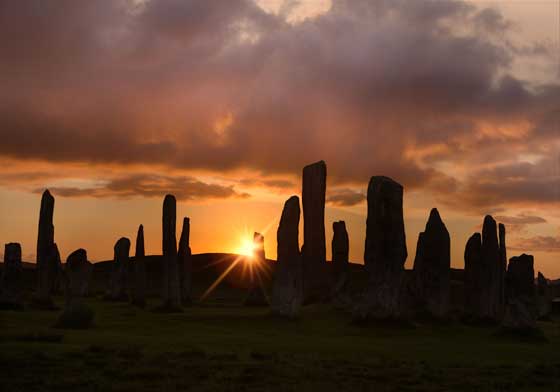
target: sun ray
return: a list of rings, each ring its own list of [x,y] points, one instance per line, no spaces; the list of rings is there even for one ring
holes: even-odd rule
[[[237,257],[232,263],[216,280],[203,294],[200,298],[201,303],[217,286],[242,259],[241,257]]]

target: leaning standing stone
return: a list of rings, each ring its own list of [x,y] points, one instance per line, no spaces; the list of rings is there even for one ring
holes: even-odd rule
[[[37,289],[33,299],[33,306],[44,309],[56,309],[51,296],[58,272],[57,256],[59,260],[58,250],[54,242],[54,228],[53,224],[54,204],[55,200],[47,189],[42,194],[38,228],[37,250],[36,257],[37,285]]]
[[[192,303],[191,293],[192,289],[192,265],[191,250],[189,242],[190,242],[190,219],[186,216],[183,220],[183,225],[180,238],[178,252],[178,266],[182,304],[185,305]]]
[[[17,310],[23,309],[23,270],[21,256],[21,247],[19,243],[9,243],[5,245],[4,258],[4,264],[2,276],[0,283],[0,309]]]
[[[163,268],[163,278],[162,305],[163,309],[170,311],[180,310],[180,289],[177,256],[178,252],[177,248],[176,233],[176,198],[172,195],[166,195],[163,204],[162,229]]]
[[[355,320],[399,318],[400,314],[399,305],[401,284],[407,253],[403,214],[403,187],[392,179],[381,176],[375,176],[370,179],[367,193],[368,211],[366,227],[365,255],[364,260],[366,269],[370,275],[363,303],[355,309]]]
[[[299,198],[296,196],[291,196],[286,202],[283,209],[277,233],[277,259],[273,282],[273,288],[271,302],[271,309],[273,314],[284,317],[293,318],[298,316],[300,311],[303,300],[302,269],[301,258],[299,247],[299,229],[300,213]]]

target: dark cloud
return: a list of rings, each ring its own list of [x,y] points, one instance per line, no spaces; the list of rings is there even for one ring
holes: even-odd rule
[[[326,202],[331,205],[336,206],[353,206],[362,203],[366,198],[364,194],[351,189],[336,189],[334,190],[330,190],[327,197]]]
[[[560,252],[560,237],[548,236],[533,236],[535,237],[523,238],[515,241],[511,248],[520,251],[532,251],[555,252]]]
[[[86,188],[70,187],[51,187],[50,190],[54,195],[65,197],[94,197],[98,198],[111,197],[121,198],[138,197],[161,197],[169,193],[174,195],[179,200],[189,201],[209,199],[240,198],[247,198],[251,196],[247,193],[239,192],[232,186],[228,186],[206,183],[193,178],[180,176],[174,177],[158,175],[142,174],[116,178],[111,180],[102,186]],[[39,189],[35,191],[39,193],[44,189]]]
[[[205,170],[222,173],[236,169],[252,169],[272,178],[297,175],[305,164],[322,159],[329,163],[329,182],[343,187],[366,183],[372,174],[386,174],[411,189],[426,189],[442,193],[445,199],[476,207],[516,201],[558,201],[555,178],[534,177],[501,179],[497,174],[481,173],[479,178],[460,179],[441,167],[466,164],[516,162],[521,154],[534,153],[550,157],[549,141],[557,139],[560,92],[558,85],[534,86],[509,74],[513,60],[522,50],[506,38],[512,24],[494,9],[479,9],[463,1],[407,1],[335,0],[329,12],[292,25],[280,15],[267,14],[250,0],[200,2],[192,0],[153,0],[138,4],[130,1],[77,2],[73,1],[46,2],[38,0],[0,1],[0,84],[0,155],[17,159],[125,165],[154,164],[180,170]],[[331,203],[352,203],[358,195],[330,195]],[[265,180],[271,188],[289,188],[292,184]],[[96,192],[117,194],[126,191],[106,189]],[[79,194],[80,189],[60,191]]]

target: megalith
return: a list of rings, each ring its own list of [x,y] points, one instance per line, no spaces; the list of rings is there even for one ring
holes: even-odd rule
[[[0,309],[18,310],[23,309],[23,275],[22,256],[21,245],[18,243],[10,243],[5,244],[3,272],[0,282]]]
[[[506,275],[506,304],[504,317],[502,322],[502,326],[508,329],[523,331],[524,330],[531,330],[536,328],[536,321],[538,313],[536,302],[534,278],[534,259],[532,255],[523,254],[516,257],[512,257],[509,262]]]
[[[88,261],[86,249],[78,249],[70,254],[67,258],[64,271],[66,278],[65,296],[67,302],[78,298],[82,298],[88,295],[89,284],[93,268],[92,263]]]
[[[163,264],[162,308],[171,311],[180,310],[181,303],[180,298],[181,298],[178,266],[177,258],[178,254],[176,235],[176,200],[174,196],[169,194],[164,197],[162,220],[162,242]]]
[[[192,291],[192,263],[190,243],[190,219],[186,216],[183,220],[183,224],[178,247],[178,264],[180,287],[182,304],[185,305],[192,303],[191,293]]]
[[[147,286],[146,277],[146,264],[145,255],[144,234],[143,225],[139,225],[136,239],[134,263],[132,268],[133,274],[132,304],[143,308],[146,304],[146,290]]]
[[[332,263],[331,267],[332,277],[331,281],[333,286],[333,295],[335,296],[342,291],[343,291],[347,283],[348,278],[349,256],[349,238],[345,223],[344,221],[333,222],[333,236],[331,244],[332,258]]]
[[[130,248],[131,244],[129,238],[122,237],[114,244],[114,258],[111,272],[109,289],[106,298],[113,301],[124,301],[128,300],[128,294],[127,292],[129,264],[130,263],[129,256]]]
[[[249,285],[248,294],[244,302],[245,306],[265,306],[269,305],[263,287],[263,280],[260,273],[267,267],[265,264],[266,262],[264,246],[264,236],[256,231],[253,237],[253,255],[249,257]]]

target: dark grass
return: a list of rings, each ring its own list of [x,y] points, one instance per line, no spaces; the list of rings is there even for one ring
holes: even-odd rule
[[[497,328],[465,325],[457,323],[416,322],[412,328],[391,324],[353,325],[349,316],[326,305],[309,305],[298,320],[284,320],[270,316],[267,308],[242,307],[223,301],[218,294],[211,302],[186,308],[180,313],[156,313],[152,310],[158,303],[154,300],[143,310],[125,303],[104,302],[94,299],[85,300],[95,311],[95,325],[86,331],[51,329],[59,316],[57,312],[33,310],[0,312],[0,378],[2,391],[176,391],[183,390],[206,391],[222,390],[241,391],[341,390],[410,391],[540,391],[560,391],[560,320],[538,324],[548,342],[537,343],[512,336],[496,336]]]

